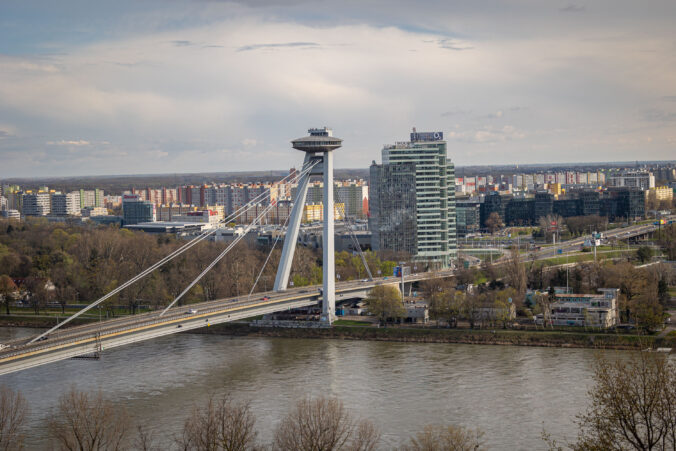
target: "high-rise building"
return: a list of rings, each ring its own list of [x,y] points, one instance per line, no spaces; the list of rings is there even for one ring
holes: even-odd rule
[[[142,200],[139,195],[124,195],[122,204],[123,208],[123,221],[124,225],[131,225],[146,222],[156,222],[156,206],[151,202]]]
[[[25,193],[22,197],[22,212],[24,216],[45,216],[49,214],[51,209],[50,194],[46,192],[40,192],[36,193]]]
[[[345,206],[345,214],[341,213],[341,217],[346,216],[350,218],[365,218],[368,210],[368,186],[364,180],[347,180],[343,181],[334,181],[334,196],[335,202],[343,203]],[[323,202],[323,183],[318,181],[309,185],[306,198],[306,205],[321,203]],[[296,194],[297,186],[291,190],[292,198]]]
[[[79,195],[80,193],[80,209],[87,207],[104,207],[104,191],[99,189],[91,190],[85,190],[81,189]]]
[[[447,159],[447,145],[442,132],[418,133],[414,128],[409,141],[385,146],[382,150],[382,165],[373,164],[371,168],[370,221],[373,248],[409,252],[414,259],[430,263],[434,266],[449,267],[457,257],[454,164]]]
[[[80,215],[80,193],[76,191],[74,192],[64,194],[60,193],[51,194],[51,215],[60,217],[67,216],[73,216]]]

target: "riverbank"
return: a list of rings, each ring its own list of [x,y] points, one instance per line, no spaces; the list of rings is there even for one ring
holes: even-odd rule
[[[540,330],[536,331],[510,330],[499,329],[493,330],[396,327],[384,327],[334,326],[330,328],[279,328],[257,327],[242,323],[227,323],[202,329],[194,333],[215,334],[237,336],[261,336],[287,338],[336,339],[402,342],[479,344],[524,346],[632,350],[663,347],[676,348],[676,337],[645,336],[603,333],[571,332]]]

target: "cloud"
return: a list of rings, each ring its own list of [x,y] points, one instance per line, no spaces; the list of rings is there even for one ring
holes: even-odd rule
[[[278,43],[258,44],[248,45],[242,46],[237,49],[238,52],[250,51],[255,50],[266,50],[282,48],[315,48],[319,47],[319,44],[314,42],[289,42],[287,43]]]
[[[52,141],[48,141],[46,144],[50,146],[74,146],[78,147],[85,146],[90,146],[91,142],[84,140],[79,139],[81,140],[68,140]]]
[[[676,96],[664,96],[663,95],[662,100],[672,102],[676,102]]]
[[[583,12],[586,10],[585,6],[578,5],[574,4],[569,4],[565,6],[560,8],[559,7],[559,11],[567,13],[576,13]]]
[[[474,48],[474,47],[454,39],[440,39],[436,41],[440,48],[450,50],[459,51],[470,50]]]
[[[471,110],[465,110],[457,109],[459,110],[454,110],[448,111],[441,113],[442,118],[443,117],[464,116],[471,114]]]
[[[257,145],[257,140],[254,138],[246,138],[242,140],[241,143],[245,148],[249,148],[254,147]]]
[[[184,47],[191,46],[195,45],[195,43],[191,41],[187,40],[174,40],[170,42],[177,47]]]
[[[642,115],[644,119],[649,122],[672,122],[676,121],[676,112],[670,112],[655,108],[651,108],[643,111]]]

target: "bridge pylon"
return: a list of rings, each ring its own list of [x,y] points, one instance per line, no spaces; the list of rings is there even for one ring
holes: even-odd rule
[[[333,178],[333,155],[332,151],[342,146],[342,139],[333,137],[331,128],[324,127],[319,129],[308,129],[309,136],[297,139],[292,141],[292,148],[306,152],[303,168],[314,165],[312,170],[303,174],[298,182],[298,187],[287,229],[282,253],[274,285],[274,291],[284,291],[287,287],[306,200],[309,178],[313,175],[323,175],[323,181],[323,296],[322,320],[331,323],[335,317],[335,276],[334,241],[334,201]]]

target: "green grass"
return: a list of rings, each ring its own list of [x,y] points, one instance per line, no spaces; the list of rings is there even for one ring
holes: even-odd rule
[[[583,253],[569,254],[569,257],[563,256],[541,260],[545,265],[552,266],[570,263],[575,263],[592,261],[594,260],[594,256],[593,252],[587,252]],[[637,250],[633,249],[628,250],[623,250],[607,251],[602,253],[598,253],[597,258],[599,260],[622,257],[629,253],[633,253]]]

